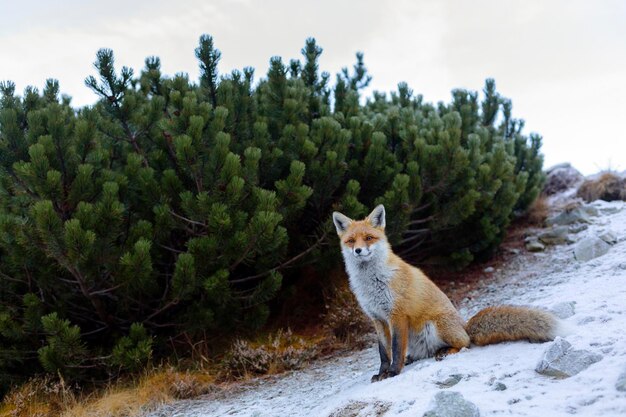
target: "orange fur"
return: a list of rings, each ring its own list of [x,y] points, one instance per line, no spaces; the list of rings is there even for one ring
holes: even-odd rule
[[[558,321],[552,314],[540,310],[517,306],[497,306],[484,309],[471,318],[466,325],[466,329],[474,344],[479,345],[493,344],[507,341],[526,340],[533,342],[544,342],[554,339]]]

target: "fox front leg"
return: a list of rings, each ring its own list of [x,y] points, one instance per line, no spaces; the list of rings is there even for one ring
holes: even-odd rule
[[[388,324],[382,321],[374,320],[374,324],[377,334],[378,344],[378,348],[381,362],[378,374],[373,375],[370,382],[376,382],[384,379],[388,377],[388,372],[391,365],[391,334]]]
[[[392,363],[389,369],[388,374],[389,377],[393,377],[399,374],[405,365],[406,356],[408,345],[408,320],[400,320],[392,324]]]

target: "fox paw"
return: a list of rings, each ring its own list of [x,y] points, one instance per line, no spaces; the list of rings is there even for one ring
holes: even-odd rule
[[[378,374],[373,375],[371,379],[371,383],[381,381],[388,378],[396,376],[399,373],[394,371],[390,370],[389,371],[385,371]]]
[[[371,383],[377,382],[386,379],[388,376],[388,372],[381,372],[383,373],[376,374],[371,377]]]
[[[443,360],[446,356],[457,353],[460,351],[458,348],[449,347],[445,347],[438,350],[435,355],[435,361],[439,361]]]

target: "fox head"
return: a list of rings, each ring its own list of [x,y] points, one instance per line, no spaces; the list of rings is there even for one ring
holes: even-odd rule
[[[346,261],[367,262],[381,255],[388,253],[389,245],[385,233],[385,210],[382,204],[376,207],[365,219],[357,221],[350,218],[338,212],[333,212],[333,219],[341,244],[343,254]]]

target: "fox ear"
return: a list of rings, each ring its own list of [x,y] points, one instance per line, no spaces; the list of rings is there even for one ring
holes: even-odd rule
[[[333,212],[333,221],[336,228],[338,234],[340,235],[344,233],[352,222],[352,219],[349,218],[341,213],[337,212]]]
[[[380,205],[376,206],[372,212],[368,215],[367,219],[373,227],[384,229],[386,224],[386,217],[384,205],[380,204]]]

